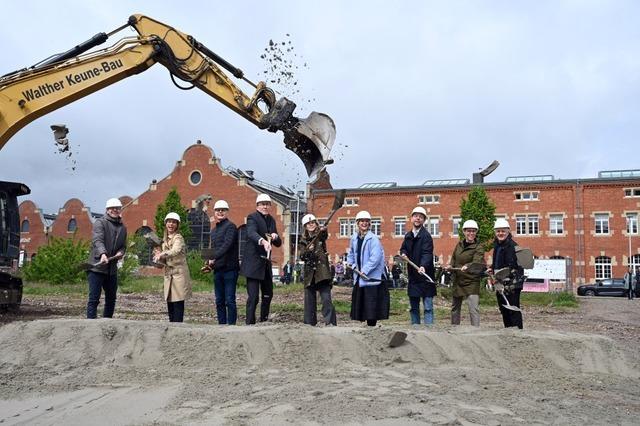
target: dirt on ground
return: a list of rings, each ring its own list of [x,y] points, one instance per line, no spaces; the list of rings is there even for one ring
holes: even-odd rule
[[[119,295],[115,319],[84,320],[84,300],[65,296],[27,297],[20,312],[0,315],[0,424],[123,424],[385,424],[507,425],[554,424],[637,424],[640,405],[640,301],[617,298],[581,298],[578,310],[525,307],[525,330],[503,329],[497,309],[483,309],[480,328],[448,325],[442,317],[432,328],[412,327],[403,322],[384,322],[375,328],[365,327],[339,315],[339,327],[302,326],[298,311],[279,310],[271,321],[254,326],[215,326],[215,312],[210,294],[197,294],[187,304],[187,324],[168,324],[160,295]],[[393,349],[387,344],[395,331],[407,332],[407,340]],[[298,303],[300,294],[279,294],[275,304]],[[336,299],[347,297],[348,289],[335,288]],[[239,293],[239,312],[244,313],[243,296]]]

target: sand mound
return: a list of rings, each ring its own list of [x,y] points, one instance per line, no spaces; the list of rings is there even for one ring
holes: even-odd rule
[[[174,422],[179,423],[281,423],[285,421],[319,423],[423,422],[457,424],[468,422],[504,424],[537,421],[576,424],[614,418],[624,425],[625,417],[615,418],[616,413],[586,408],[582,399],[585,394],[617,392],[630,385],[637,389],[640,376],[628,354],[605,337],[572,333],[477,329],[468,327],[408,330],[407,342],[397,348],[387,347],[393,328],[309,327],[297,325],[242,327],[200,326],[124,320],[48,320],[7,324],[0,329],[0,386],[4,400],[0,405],[2,422],[81,423],[89,414],[104,413],[112,423]]]

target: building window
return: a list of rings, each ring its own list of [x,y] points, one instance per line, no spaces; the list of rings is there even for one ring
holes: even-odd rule
[[[606,256],[600,256],[595,258],[595,279],[606,279],[612,277],[612,273],[611,258]]]
[[[418,196],[419,204],[439,204],[440,202],[440,195],[438,194],[423,194],[425,195],[420,195]]]
[[[516,215],[516,235],[539,235],[539,217],[536,213],[531,215]]]
[[[431,217],[427,219],[426,227],[430,234],[434,237],[440,236],[439,235],[440,231],[439,222],[439,218],[433,218]]]
[[[624,194],[625,198],[629,198],[631,197],[635,198],[640,197],[640,188],[625,188],[624,190]]]
[[[345,219],[340,219],[339,223],[340,227],[340,229],[339,233],[340,237],[349,237],[354,234],[355,230],[355,218],[347,218]]]
[[[353,197],[349,198],[345,198],[344,201],[343,205],[348,207],[351,206],[358,206],[359,198]]]
[[[395,218],[394,219],[394,236],[399,237],[404,236],[406,232],[406,218],[404,217],[401,218],[399,217]]]
[[[595,234],[609,234],[609,214],[603,213],[599,213],[601,214],[595,214]]]
[[[77,231],[77,223],[75,219],[73,218],[71,219],[70,219],[68,223],[67,230],[69,232],[73,232]]]
[[[549,218],[549,224],[550,234],[553,235],[561,235],[564,233],[563,220],[563,215],[561,214],[552,214]]]
[[[453,225],[452,232],[454,236],[459,235],[459,233],[461,218],[456,216],[457,217],[453,217],[452,221]]]
[[[638,213],[627,213],[626,216],[626,228],[627,234],[638,234]]]
[[[197,185],[201,182],[202,178],[202,176],[200,172],[196,170],[196,171],[191,172],[190,177],[189,175],[189,180],[192,185]]]
[[[374,234],[379,237],[381,236],[381,219],[379,218],[372,218],[371,221],[370,231]]]
[[[635,272],[638,267],[640,267],[640,254],[636,254],[631,257],[631,262],[629,266],[631,266],[633,271]],[[637,291],[638,291],[637,287],[636,290]]]
[[[537,201],[539,198],[539,192],[537,191],[528,191],[526,192],[516,192],[515,195],[515,200],[518,201]]]
[[[30,228],[30,224],[28,220],[26,219],[22,221],[21,228],[21,232],[29,232]]]

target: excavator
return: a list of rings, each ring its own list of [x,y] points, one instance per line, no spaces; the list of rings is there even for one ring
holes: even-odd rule
[[[136,14],[129,17],[127,23],[107,33],[102,32],[63,53],[56,54],[32,66],[14,71],[0,77],[0,151],[14,134],[37,118],[130,76],[141,73],[157,63],[167,68],[174,84],[182,90],[198,88],[261,129],[271,132],[283,131],[285,147],[295,153],[302,161],[311,180],[315,179],[327,164],[333,163],[329,153],[335,140],[336,130],[333,120],[326,114],[313,112],[303,119],[293,115],[297,104],[284,97],[278,99],[274,91],[263,82],[254,83],[245,76],[243,72],[192,36],[147,16]],[[0,181],[0,194],[7,199],[0,204],[0,259],[11,259],[17,255],[15,237],[19,235],[17,209],[10,207],[16,204],[16,196],[28,193],[28,188],[22,184]],[[0,306],[6,300],[15,305],[18,293],[2,298],[3,289],[16,288],[15,277],[0,277]],[[131,27],[138,34],[121,38],[106,48],[91,50],[108,41],[114,34]],[[253,87],[254,92],[250,97],[236,85],[226,72]],[[53,127],[56,141],[64,140],[67,131],[65,126]]]

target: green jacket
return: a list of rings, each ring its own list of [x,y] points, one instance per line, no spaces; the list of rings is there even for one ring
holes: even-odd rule
[[[325,281],[327,281],[323,284],[332,284],[332,276],[329,263],[326,246],[327,230],[318,230],[311,236],[305,229],[300,245],[303,246],[300,258],[304,261],[304,281],[305,287]]]
[[[462,239],[456,246],[453,253],[451,263],[451,267],[461,267],[469,263],[484,263],[484,251],[481,245],[477,241],[465,247],[464,241]],[[481,276],[472,274],[461,271],[453,271],[452,279],[453,285],[453,297],[466,297],[466,296],[480,293]]]

